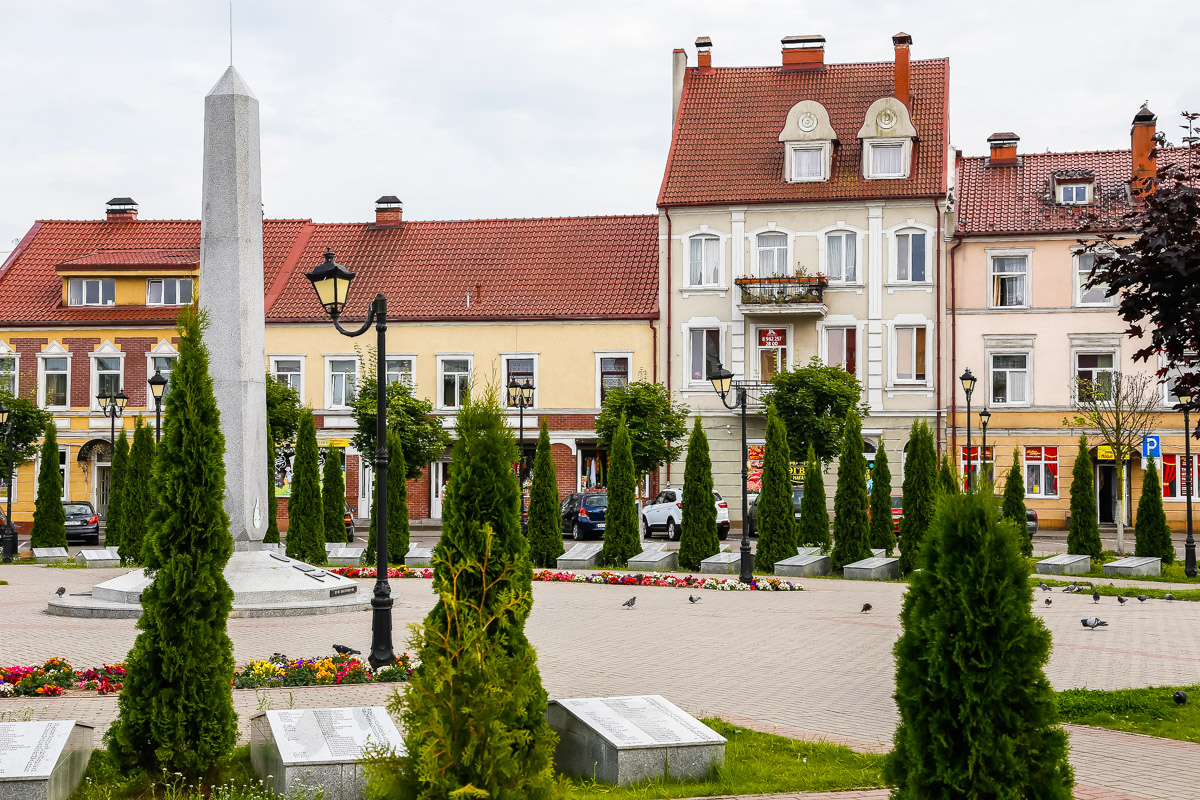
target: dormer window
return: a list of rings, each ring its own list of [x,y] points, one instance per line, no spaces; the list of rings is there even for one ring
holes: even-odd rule
[[[100,279],[73,278],[68,280],[68,306],[109,306],[115,304],[115,279],[108,278]]]
[[[885,97],[874,102],[867,110],[863,125],[857,136],[862,142],[862,170],[865,179],[904,179],[911,175],[912,145],[917,133],[910,120],[906,104],[893,97]]]
[[[1091,183],[1068,183],[1059,185],[1059,203],[1063,205],[1081,205],[1091,203]]]
[[[792,144],[790,148],[792,171],[791,180],[795,182],[826,180],[825,168],[827,145],[805,146]]]
[[[873,178],[901,178],[906,177],[905,141],[879,141],[868,144],[869,154],[868,162],[870,166],[868,177]]]
[[[830,175],[833,146],[836,136],[829,122],[828,112],[819,102],[809,100],[799,102],[789,110],[783,128],[777,140],[784,144],[784,179],[788,182],[823,182],[828,180]]]
[[[162,279],[150,279],[147,283],[147,305],[164,305],[168,306],[187,305],[192,302],[193,278],[164,278]]]

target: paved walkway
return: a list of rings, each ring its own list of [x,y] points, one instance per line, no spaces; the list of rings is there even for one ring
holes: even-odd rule
[[[551,697],[659,693],[697,715],[718,715],[735,723],[807,739],[823,739],[878,753],[889,749],[897,715],[894,703],[892,647],[900,631],[897,618],[905,585],[811,579],[799,593],[701,592],[702,602],[689,605],[685,589],[536,583],[535,604],[527,629]],[[1155,601],[1119,607],[1109,599],[1097,609],[1089,597],[1056,593],[1049,609],[1035,596],[1035,613],[1044,619],[1056,642],[1047,674],[1055,687],[1115,688],[1194,683],[1200,675],[1200,638],[1185,634],[1200,625],[1200,603]],[[135,621],[69,619],[44,614],[46,601],[58,585],[77,593],[121,570],[63,570],[33,566],[0,566],[0,577],[12,585],[0,587],[0,663],[31,664],[58,654],[80,667],[122,660],[136,636]],[[1083,798],[1090,800],[1200,800],[1200,787],[1181,766],[1200,763],[1200,745],[1071,726],[1072,755]],[[229,629],[239,663],[281,652],[294,657],[328,654],[334,642],[366,651],[370,634],[369,612],[327,616],[230,620]],[[387,685],[234,692],[245,735],[249,715],[261,709],[385,703],[391,689]],[[76,718],[104,728],[115,715],[115,698],[89,697],[0,701],[0,711],[10,718]],[[434,603],[429,580],[393,580],[396,639],[401,650],[407,624],[419,622]],[[1081,628],[1080,618],[1098,613],[1111,624],[1094,632]],[[620,604],[635,593],[639,601],[631,611]],[[859,614],[862,602],[873,603],[872,613]]]

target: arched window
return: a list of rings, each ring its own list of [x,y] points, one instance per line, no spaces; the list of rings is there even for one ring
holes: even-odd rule
[[[776,232],[760,233],[757,238],[758,264],[758,274],[759,278],[781,277],[789,275],[789,260],[786,234]]]
[[[721,286],[720,248],[720,241],[718,237],[709,235],[700,235],[689,238],[689,284],[693,286]]]

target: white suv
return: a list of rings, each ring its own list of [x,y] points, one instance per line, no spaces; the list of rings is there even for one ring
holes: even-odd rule
[[[678,540],[682,516],[681,512],[682,492],[680,488],[667,487],[655,498],[642,509],[641,528],[643,538],[650,538],[656,532],[665,532],[668,540],[674,541]],[[717,513],[717,529],[719,539],[723,540],[728,537],[730,524],[727,504],[718,492],[712,491]]]

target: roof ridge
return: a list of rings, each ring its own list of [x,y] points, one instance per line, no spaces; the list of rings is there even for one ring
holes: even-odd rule
[[[735,65],[704,68],[706,74],[727,70],[755,70],[804,73],[820,72],[822,69],[786,69],[780,64],[774,65]],[[894,60],[887,60],[883,61],[826,62],[823,68],[836,67],[894,67]],[[910,60],[910,65],[927,64],[942,62],[949,63],[949,56],[939,58],[917,59]],[[699,66],[689,66],[687,71],[694,72],[700,70]]]
[[[522,217],[464,218],[437,220],[403,220],[402,225],[425,224],[482,223],[504,223],[597,220],[622,220],[644,218],[657,218],[657,214],[647,213],[638,214],[579,215],[571,216]],[[357,226],[361,225],[374,226],[374,221],[357,221],[355,222],[316,222],[311,224],[319,226]]]
[[[1131,154],[1131,149],[1106,149],[1102,150],[1057,151],[1046,152],[1020,153],[1017,154],[1019,158],[1028,158],[1079,155]],[[978,156],[963,156],[963,161],[978,160],[985,160],[991,157],[988,155],[980,155]]]

